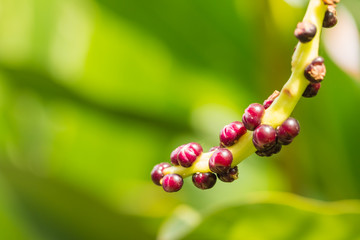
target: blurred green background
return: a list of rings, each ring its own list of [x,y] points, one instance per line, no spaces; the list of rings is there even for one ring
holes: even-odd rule
[[[320,51],[327,64],[327,77],[317,97],[313,99],[302,99],[293,114],[301,124],[301,133],[292,144],[270,159],[253,155],[239,165],[239,179],[231,184],[218,182],[212,190],[202,191],[194,187],[188,177],[181,192],[168,194],[151,182],[150,171],[155,164],[169,160],[170,152],[178,145],[193,141],[201,143],[205,149],[218,144],[218,135],[223,125],[239,119],[247,105],[253,102],[262,103],[275,89],[279,90],[289,77],[291,56],[297,42],[292,31],[303,16],[308,1],[297,0],[223,1],[201,0],[0,0],[0,239],[8,240],[87,239],[307,239],[360,239],[360,125],[360,79],[359,48],[360,5],[358,0],[343,1],[339,7],[339,23],[336,28],[324,30]]]

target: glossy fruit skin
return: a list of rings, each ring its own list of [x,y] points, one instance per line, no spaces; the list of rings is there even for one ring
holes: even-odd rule
[[[325,14],[323,22],[323,27],[328,28],[334,27],[337,23],[337,15],[335,7],[333,5],[329,5]]]
[[[222,146],[231,146],[235,143],[236,143],[239,138],[247,132],[247,130],[242,122],[238,121],[235,121],[225,126],[220,133],[220,141]]]
[[[178,158],[178,154],[181,149],[186,145],[184,144],[180,146],[173,150],[170,156],[171,162],[172,164],[176,166],[177,165],[179,165]]]
[[[298,135],[300,131],[300,127],[299,123],[295,118],[289,117],[288,119],[284,121],[281,125],[276,128],[277,139],[279,143],[283,145],[287,145],[292,142],[293,139]]]
[[[274,128],[269,125],[267,125],[263,124],[263,125],[258,126],[253,133],[253,143],[256,149],[262,151],[263,151],[272,147],[276,144],[276,132]]]
[[[238,179],[238,167],[236,166],[232,168],[231,168],[225,173],[216,174],[219,179],[220,180],[224,182],[232,182],[237,179]]]
[[[256,127],[260,125],[261,123],[262,118],[265,112],[265,110],[264,106],[258,103],[252,103],[254,104],[250,104],[245,110],[245,112],[242,117],[242,121],[246,129],[253,131]]]
[[[305,78],[311,82],[312,83],[320,83],[324,78],[326,73],[326,69],[323,58],[319,56],[320,57],[317,57],[305,68],[304,73]]]
[[[303,97],[308,98],[315,97],[317,95],[319,90],[321,86],[321,83],[310,83],[307,87],[302,95]]]
[[[231,167],[231,165],[233,158],[232,154],[228,149],[224,148],[219,148],[213,153],[209,160],[209,167],[212,172],[219,173],[226,173]]]
[[[176,174],[168,174],[163,177],[162,182],[163,189],[167,192],[176,192],[180,190],[182,188],[183,184],[183,179],[180,175]]]
[[[214,151],[222,147],[219,146],[214,146],[210,148],[209,151],[210,152]]]
[[[165,162],[155,165],[151,172],[151,177],[153,182],[157,185],[161,186],[160,181],[164,176],[163,171],[166,167],[167,168],[172,166],[168,163]]]
[[[282,146],[280,143],[276,143],[275,145],[268,149],[261,151],[257,150],[255,153],[259,156],[264,157],[269,157],[273,155],[274,154],[275,154],[279,153],[282,147]]]
[[[306,22],[302,22],[298,23],[296,28],[294,32],[295,37],[302,43],[306,43],[311,41],[314,37],[316,34],[317,30],[316,26],[312,23],[305,21]]]
[[[192,179],[194,185],[198,188],[204,190],[212,188],[215,184],[217,179],[215,174],[210,172],[205,172],[207,173],[197,173],[193,174]]]
[[[185,145],[180,149],[177,155],[178,163],[182,166],[186,168],[190,167],[197,158],[203,151],[203,150],[200,144],[192,142]]]

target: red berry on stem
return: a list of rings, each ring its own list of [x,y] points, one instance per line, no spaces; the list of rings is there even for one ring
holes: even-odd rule
[[[276,132],[274,128],[268,125],[264,125],[266,124],[258,126],[253,133],[253,143],[256,148],[257,149],[261,151],[268,149],[272,147],[276,144]]]
[[[321,83],[310,83],[307,87],[302,95],[303,97],[310,98],[316,96],[321,86]]]
[[[180,175],[176,174],[168,174],[163,177],[162,182],[163,189],[167,192],[176,192],[180,190],[182,188],[183,184],[183,179]]]
[[[250,104],[245,110],[245,113],[243,114],[242,119],[244,126],[249,130],[254,130],[257,126],[261,124],[261,120],[265,112],[265,110],[264,106],[258,103],[252,103],[254,104]]]
[[[202,152],[203,150],[200,144],[192,142],[185,145],[179,150],[177,155],[178,163],[182,166],[188,168],[186,167],[190,167],[197,158]]]
[[[279,126],[276,129],[277,136],[278,138],[278,142],[282,144],[283,145],[287,145],[292,142],[293,139],[299,134],[300,128],[299,122],[294,118],[291,117],[286,120]]]
[[[231,168],[225,173],[221,173],[217,174],[218,177],[221,181],[226,182],[232,182],[238,178],[238,167],[236,166],[232,168]]]
[[[312,23],[305,21],[303,22],[299,22],[294,32],[295,37],[302,43],[306,43],[311,41],[314,37],[316,34],[317,30],[316,26]]]
[[[184,144],[180,146],[173,150],[170,156],[171,162],[174,165],[179,165],[178,158],[178,154],[181,149],[186,145]]]
[[[193,182],[196,187],[203,190],[212,188],[215,185],[216,181],[216,176],[214,173],[208,172],[206,173],[197,173],[193,174],[192,179]]]
[[[162,163],[155,165],[151,172],[151,177],[153,182],[157,185],[161,186],[160,181],[164,176],[163,171],[166,167],[167,168],[172,166],[168,163],[164,162],[165,163]]]
[[[317,83],[321,82],[324,78],[326,73],[326,69],[324,63],[324,59],[321,57],[317,57],[305,68],[304,73],[305,78],[309,80],[309,81],[313,83]]]
[[[323,22],[323,27],[328,28],[334,27],[337,23],[337,15],[336,10],[334,5],[329,5],[325,14]]]
[[[245,134],[247,130],[246,129],[243,123],[239,121],[235,121],[225,126],[222,130],[220,134],[220,139],[221,145],[226,146],[230,146],[234,144],[241,136]]]
[[[231,165],[233,158],[232,154],[228,149],[224,148],[220,148],[213,153],[209,160],[209,167],[212,172],[219,173],[226,173],[231,167]]]

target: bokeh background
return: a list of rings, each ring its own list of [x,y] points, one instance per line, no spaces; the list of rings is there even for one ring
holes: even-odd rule
[[[224,125],[240,118],[247,104],[264,101],[275,89],[279,90],[289,77],[291,56],[297,42],[293,34],[294,28],[305,12],[307,0],[265,0],[253,1],[231,0],[216,1],[206,0],[0,0],[0,240],[102,239],[289,239],[360,239],[360,125],[360,49],[359,45],[360,5],[358,0],[343,1],[339,7],[339,24],[333,29],[324,30],[320,50],[325,59],[328,73],[317,98],[300,100],[293,114],[301,123],[301,133],[290,146],[284,148],[280,154],[265,159],[254,155],[239,164],[239,179],[231,184],[218,182],[212,190],[204,191],[195,188],[188,177],[181,192],[168,194],[151,182],[150,171],[155,164],[169,160],[170,152],[178,145],[193,141],[201,143],[205,149],[218,144],[218,133]]]

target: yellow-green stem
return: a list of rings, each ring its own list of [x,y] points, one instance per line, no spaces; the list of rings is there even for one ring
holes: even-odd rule
[[[273,126],[274,128],[278,126],[289,117],[303,93],[306,87],[309,83],[304,76],[304,69],[312,60],[318,56],[319,43],[324,15],[327,7],[322,0],[310,0],[306,13],[304,17],[303,21],[307,21],[312,23],[316,26],[317,30],[315,37],[309,43],[298,43],[292,58],[292,73],[289,79],[283,87],[280,94],[266,111],[262,121],[263,124],[267,124]],[[248,131],[245,135],[242,136],[236,144],[227,148],[233,153],[233,161],[232,166],[236,166],[246,158],[256,151],[256,150],[252,142],[252,132]],[[201,154],[191,167],[187,168],[176,166],[164,169],[164,174],[168,174],[175,173],[185,177],[197,172],[210,172],[208,164],[210,158],[213,152],[209,152]]]

